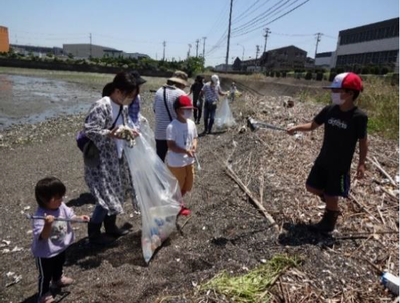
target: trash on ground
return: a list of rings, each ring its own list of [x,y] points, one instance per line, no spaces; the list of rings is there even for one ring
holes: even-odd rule
[[[399,277],[397,277],[390,273],[386,272],[385,271],[381,277],[381,281],[383,285],[387,288],[394,294],[398,296],[399,294]]]

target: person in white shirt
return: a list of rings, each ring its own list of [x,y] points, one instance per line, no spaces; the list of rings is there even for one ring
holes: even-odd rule
[[[195,123],[191,120],[193,109],[192,101],[188,96],[185,95],[178,97],[174,103],[174,107],[177,117],[168,126],[166,132],[167,142],[168,146],[167,161],[168,166],[173,175],[177,178],[180,186],[182,196],[183,196],[192,189],[194,178],[194,157],[197,147],[198,136]],[[191,211],[182,205],[181,215],[189,215]]]
[[[167,84],[158,89],[156,93],[154,101],[153,108],[155,115],[155,128],[156,150],[159,157],[164,161],[168,149],[166,135],[166,129],[168,125],[172,120],[177,118],[176,114],[173,108],[173,103],[179,96],[187,94],[183,90],[187,85],[188,78],[187,74],[181,71],[175,71],[172,77],[168,79]]]

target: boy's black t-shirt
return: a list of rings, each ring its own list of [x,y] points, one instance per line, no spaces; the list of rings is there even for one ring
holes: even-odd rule
[[[191,89],[193,92],[193,101],[197,101],[199,97],[199,95],[202,89],[204,84],[202,83],[196,82],[192,84]]]
[[[368,118],[365,113],[356,107],[346,112],[341,111],[339,105],[329,105],[322,109],[322,111],[314,118],[314,122],[320,125],[325,124],[323,145],[319,155],[316,160],[316,164],[320,165],[329,170],[344,172],[349,172],[357,141],[366,137],[367,133],[367,126]]]

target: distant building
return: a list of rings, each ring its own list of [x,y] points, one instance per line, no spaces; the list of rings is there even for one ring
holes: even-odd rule
[[[0,26],[0,53],[3,52],[8,52],[10,47],[9,43],[9,39],[8,28],[6,27]]]
[[[284,47],[268,51],[262,55],[261,59],[266,70],[277,70],[282,71],[299,70],[304,69],[306,64],[307,52],[295,46],[291,45],[291,46]]]
[[[139,53],[127,53],[123,52],[122,55],[122,57],[127,58],[138,59],[147,58],[151,58],[148,55]]]
[[[214,68],[215,71],[231,71],[233,70],[232,65],[220,64],[218,66],[217,64]]]
[[[118,50],[113,48],[102,46],[91,44],[63,44],[63,50],[66,55],[71,54],[76,58],[86,59],[90,57],[95,58],[102,58],[106,56],[116,58],[122,57],[125,58],[133,58],[137,59],[142,58],[149,58],[149,56],[144,54],[136,53],[126,53],[121,50]]]
[[[395,18],[379,22],[340,31],[338,41],[336,53],[333,66],[335,67],[372,65],[387,66],[395,70],[398,61],[399,47],[399,18]]]
[[[51,54],[55,56],[59,56],[63,55],[63,51],[61,48],[57,47],[45,47],[39,46],[23,45],[11,44],[10,47],[12,48],[14,52],[19,53],[25,55],[33,55],[39,57],[43,57],[47,55],[47,54]]]
[[[241,66],[241,71],[245,71],[250,72],[260,71],[261,69],[260,63],[260,59],[248,59],[250,60],[245,60],[241,61],[240,68]]]
[[[235,71],[240,71],[241,69],[241,64],[242,60],[241,62],[240,58],[237,57],[234,61],[233,66],[232,64],[232,69]]]
[[[315,69],[315,59],[314,59],[310,57],[306,57],[305,63],[304,64],[304,68],[307,69]]]
[[[307,52],[295,46],[291,45],[291,46],[284,47],[268,51],[263,53],[260,58],[255,59],[243,60],[236,58],[232,66],[232,70],[238,71],[255,72],[270,71],[274,70],[279,71],[304,70],[307,65],[313,66],[314,62],[307,59]],[[224,66],[222,64],[218,66]]]
[[[121,57],[123,52],[122,50],[110,49],[103,49],[103,56],[101,58],[104,56],[116,58]],[[92,57],[97,58],[99,58],[100,57],[94,57],[92,54]],[[90,54],[90,50],[89,48],[89,52]],[[93,50],[92,48],[92,52],[93,54]]]
[[[72,54],[73,57],[76,58],[86,59],[90,57],[97,58],[101,58],[105,56],[106,54],[111,56],[112,57],[116,56],[114,55],[122,53],[122,51],[117,50],[113,48],[107,47],[91,44],[63,44],[63,50],[66,55]]]
[[[332,64],[333,54],[333,52],[324,52],[322,53],[317,53],[315,58],[315,62],[314,63],[315,67],[328,68],[330,68]]]

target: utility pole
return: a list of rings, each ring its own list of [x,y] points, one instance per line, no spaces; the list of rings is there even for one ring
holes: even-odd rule
[[[196,59],[198,56],[198,49],[200,40],[198,38],[196,41]]]
[[[266,27],[264,37],[265,37],[264,50],[264,54],[266,51],[267,41],[268,37],[271,32],[268,27],[267,29]]]
[[[229,51],[230,44],[231,26],[232,10],[233,4],[233,0],[231,0],[230,3],[230,7],[229,22],[228,29],[227,46],[227,50],[225,64],[225,69],[227,72],[228,67]]]
[[[203,58],[205,61],[205,42],[207,38],[208,37],[204,37],[202,38],[203,40]]]
[[[188,50],[187,59],[189,59],[190,55],[190,53],[192,45],[190,44],[188,44],[189,48]]]
[[[313,58],[316,58],[317,51],[318,49],[318,45],[321,40],[321,36],[323,35],[322,33],[318,33],[314,35],[316,35],[316,44],[315,53],[315,57]]]
[[[92,35],[91,32],[89,36],[90,40],[90,54],[89,58],[92,58]]]
[[[256,45],[256,56],[255,63],[256,67],[258,64],[257,63],[258,55],[260,50],[260,46],[258,45]]]
[[[163,41],[163,59],[161,60],[165,61],[165,55],[166,41]]]

